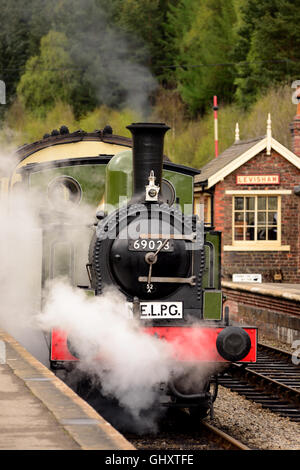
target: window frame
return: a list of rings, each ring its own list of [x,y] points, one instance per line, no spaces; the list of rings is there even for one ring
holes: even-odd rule
[[[282,219],[281,215],[282,203],[282,195],[292,194],[290,190],[235,190],[229,191],[225,191],[226,196],[232,195],[232,208],[231,206],[232,220],[231,224],[232,230],[231,245],[224,245],[224,251],[290,251],[290,245],[282,245]],[[258,198],[258,196],[271,197],[277,197],[277,240],[234,240],[235,218],[235,207],[235,197],[253,197]],[[256,233],[257,231],[257,215],[258,211],[257,206],[257,200],[255,203],[255,222],[254,227]],[[245,207],[244,209],[240,212],[245,212]]]
[[[212,213],[213,197],[211,193],[199,193],[194,196],[194,214],[199,216],[200,220],[204,219],[204,226],[207,227],[212,227],[213,224],[212,219]]]

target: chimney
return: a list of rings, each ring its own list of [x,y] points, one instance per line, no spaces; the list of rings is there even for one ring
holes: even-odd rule
[[[133,140],[133,200],[141,202],[145,200],[145,189],[149,182],[150,173],[153,172],[155,179],[155,184],[161,188],[163,161],[163,155],[164,135],[170,128],[166,125],[162,123],[134,123],[126,127],[131,131]]]
[[[297,102],[297,112],[293,120],[290,124],[290,129],[292,137],[292,150],[299,158],[300,156],[300,89],[298,86],[297,89],[295,93]]]

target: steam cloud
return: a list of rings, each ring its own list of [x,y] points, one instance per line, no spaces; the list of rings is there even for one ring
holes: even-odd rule
[[[8,197],[2,197],[0,204],[0,221],[1,225],[0,240],[0,296],[1,300],[0,313],[0,327],[12,335],[32,354],[45,365],[49,367],[49,334],[52,328],[58,328],[66,331],[81,359],[78,365],[79,370],[94,378],[96,387],[101,385],[103,395],[116,398],[122,407],[127,410],[140,430],[154,426],[153,415],[151,421],[143,422],[142,413],[153,405],[157,398],[157,386],[162,382],[167,382],[172,372],[172,351],[170,346],[144,333],[136,321],[128,315],[128,307],[125,297],[116,289],[108,289],[101,297],[87,297],[85,291],[72,287],[67,279],[53,279],[43,290],[42,285],[42,267],[43,251],[40,212],[45,209],[38,195],[20,188]],[[71,218],[84,223],[93,221],[90,208],[79,206],[71,213]],[[0,159],[2,174],[15,166],[12,155],[2,155]],[[86,231],[87,240],[80,240],[88,248],[92,232]]]
[[[39,316],[40,325],[47,330],[51,328],[60,328],[67,332],[72,344],[80,358],[80,369],[95,377],[101,383],[103,395],[117,398],[121,406],[128,410],[139,425],[141,421],[141,412],[150,408],[154,404],[157,397],[157,386],[162,382],[167,382],[171,375],[173,359],[171,346],[143,332],[137,322],[128,315],[128,308],[125,297],[113,288],[108,288],[101,297],[87,297],[84,292],[73,288],[62,280],[56,280],[50,285],[47,300],[43,314]]]
[[[83,82],[90,83],[96,92],[99,103],[103,103],[113,107],[125,106],[145,114],[145,110],[149,110],[149,95],[157,88],[157,83],[147,66],[147,53],[145,45],[141,43],[141,39],[135,38],[117,28],[109,17],[110,6],[105,2],[99,2],[96,9],[94,0],[84,0],[84,11],[89,12],[88,16],[82,14],[83,4],[82,0],[64,0],[64,7],[69,11],[81,11],[81,15],[76,16],[70,15],[69,23],[65,16],[61,24],[56,16],[55,21],[57,28],[71,38],[71,56],[76,64],[83,70]]]
[[[103,395],[116,398],[120,404],[132,416],[132,421],[140,431],[153,430],[157,421],[157,404],[159,384],[168,382],[172,374],[182,375],[187,371],[174,362],[174,350],[169,344],[145,333],[136,320],[128,315],[128,306],[125,298],[117,289],[109,288],[100,296],[87,296],[84,290],[72,287],[67,279],[53,278],[43,290],[42,281],[43,240],[40,213],[44,208],[39,195],[20,189],[8,198],[2,197],[0,204],[0,263],[0,327],[12,335],[32,354],[45,365],[49,366],[49,333],[52,328],[63,329],[71,340],[72,345],[79,355],[78,370],[83,371],[95,380],[95,385],[101,388]],[[68,220],[63,220],[67,231],[72,228],[72,220],[80,223],[93,222],[90,208],[80,205],[68,212]],[[210,372],[202,366],[188,374],[182,386],[188,389],[191,383],[199,384]],[[0,166],[2,170],[12,163],[12,156],[1,157]],[[86,241],[80,238],[80,245],[88,248],[92,232],[85,230]],[[149,412],[145,420],[145,412],[152,408],[156,410],[152,416]],[[82,237],[83,232],[79,231],[77,236]],[[73,231],[72,236],[77,234]]]
[[[45,0],[32,0],[25,6],[20,2],[18,14],[23,20],[29,23],[28,27],[34,30],[36,27],[41,37],[47,35],[50,30],[65,34],[69,42],[66,52],[70,55],[72,63],[72,70],[79,80],[81,85],[82,100],[88,100],[96,101],[97,105],[105,105],[115,108],[129,107],[145,116],[149,110],[149,97],[157,87],[157,81],[151,73],[147,65],[150,61],[146,46],[141,39],[125,32],[121,26],[117,27],[115,16],[117,16],[116,7],[113,3],[99,0],[54,0],[50,3]],[[55,68],[55,63],[50,65]]]
[[[37,201],[28,194],[16,193],[9,198],[3,187],[0,205],[0,224],[1,228],[0,235],[0,296],[1,300],[0,315],[0,327],[12,335],[27,349],[45,365],[49,365],[48,350],[46,339],[35,323],[35,314],[40,311],[41,293],[41,230],[39,226],[37,212],[35,208]],[[8,175],[14,164],[13,154],[0,155],[0,165],[1,173]]]
[[[66,280],[54,279],[43,293],[41,285],[42,261],[42,231],[40,223],[40,198],[21,190],[11,198],[3,198],[0,203],[0,296],[1,300],[0,315],[0,327],[12,335],[30,352],[45,365],[49,365],[48,332],[55,327],[67,331],[75,349],[81,357],[78,367],[96,378],[101,383],[103,394],[117,398],[121,405],[128,410],[137,424],[142,425],[142,412],[152,406],[157,398],[157,384],[169,381],[174,368],[173,351],[169,345],[144,333],[134,319],[128,317],[128,310],[125,298],[118,291],[109,289],[100,297],[87,298],[84,292],[73,288]],[[52,29],[56,25],[58,30],[62,30],[72,37],[72,47],[71,54],[77,64],[84,69],[84,79],[91,82],[96,88],[99,101],[109,104],[117,101],[136,109],[141,110],[145,108],[149,94],[156,86],[155,80],[145,67],[133,61],[128,38],[107,26],[105,13],[101,22],[96,22],[91,14],[89,29],[84,24],[80,30],[80,17],[74,37],[74,25],[60,25],[57,19],[49,18]],[[16,163],[11,155],[0,155],[0,171],[9,173]],[[91,208],[81,207],[71,215],[82,223],[91,212]],[[76,11],[83,6],[81,0],[66,0],[63,5],[70,5],[69,11]],[[93,0],[87,0],[84,7],[93,10]],[[43,311],[41,313],[41,300],[43,296],[45,300]],[[114,91],[119,87],[120,95],[113,96]],[[153,419],[147,426],[154,425]]]

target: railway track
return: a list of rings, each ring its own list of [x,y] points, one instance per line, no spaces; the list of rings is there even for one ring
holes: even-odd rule
[[[111,401],[102,397],[97,390],[89,390],[86,394],[82,392],[80,396],[90,404],[96,411],[116,428],[130,442],[135,446],[137,450],[181,450],[249,450],[249,448],[235,438],[220,430],[204,420],[196,419],[189,414],[188,410],[176,407],[162,410],[161,418],[157,418],[154,425],[150,427],[151,431],[146,431],[143,425],[148,423],[145,416],[145,423],[133,425],[132,416],[127,414],[123,408],[118,406],[114,400]],[[157,431],[152,431],[153,427],[157,427]],[[132,430],[136,428],[137,432]]]
[[[292,360],[292,354],[286,352],[263,344],[258,344],[258,358],[256,364],[250,364],[246,367],[238,364],[233,364],[230,369],[219,380],[219,384],[232,390],[259,404],[264,408],[268,409],[295,422],[300,422],[300,369],[299,365],[294,364]]]
[[[141,435],[137,435],[132,433],[123,433],[126,438],[139,450],[170,450],[174,451],[183,450],[250,450],[247,446],[218,428],[205,421],[193,422],[191,424],[191,419],[187,411],[179,409],[173,409],[167,419],[161,424],[158,432]]]
[[[221,447],[222,448],[226,450],[250,450],[250,448],[231,436],[208,423],[204,421],[200,425],[205,429],[207,434],[212,436],[212,439],[219,443]]]

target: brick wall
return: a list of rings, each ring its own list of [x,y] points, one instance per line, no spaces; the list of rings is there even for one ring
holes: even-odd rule
[[[292,195],[281,195],[281,218],[282,226],[281,245],[290,245],[290,251],[222,251],[222,274],[224,279],[231,279],[233,273],[262,273],[263,282],[273,282],[275,273],[282,272],[283,282],[300,283],[299,249],[300,245],[300,197],[295,195],[292,189],[300,183],[300,171],[283,157],[272,150],[271,155],[267,155],[265,151],[260,153],[234,172],[229,175],[215,186],[214,207],[214,225],[216,230],[222,231],[222,245],[232,245],[232,196],[224,194],[226,190],[266,190],[287,189],[292,191]],[[263,186],[259,185],[236,185],[236,174],[242,175],[259,174],[280,174],[280,185]]]
[[[296,115],[293,121],[290,125],[290,129],[292,137],[292,151],[298,156],[300,156],[300,116],[298,115]]]
[[[292,344],[294,340],[299,340],[300,336],[300,304],[295,301],[290,301],[286,299],[275,298],[271,296],[257,294],[246,292],[237,291],[225,288],[223,291],[226,297],[225,306],[229,306],[230,320],[236,322],[246,325],[254,326],[258,327],[258,340],[261,334],[272,339],[276,339],[288,344]]]

